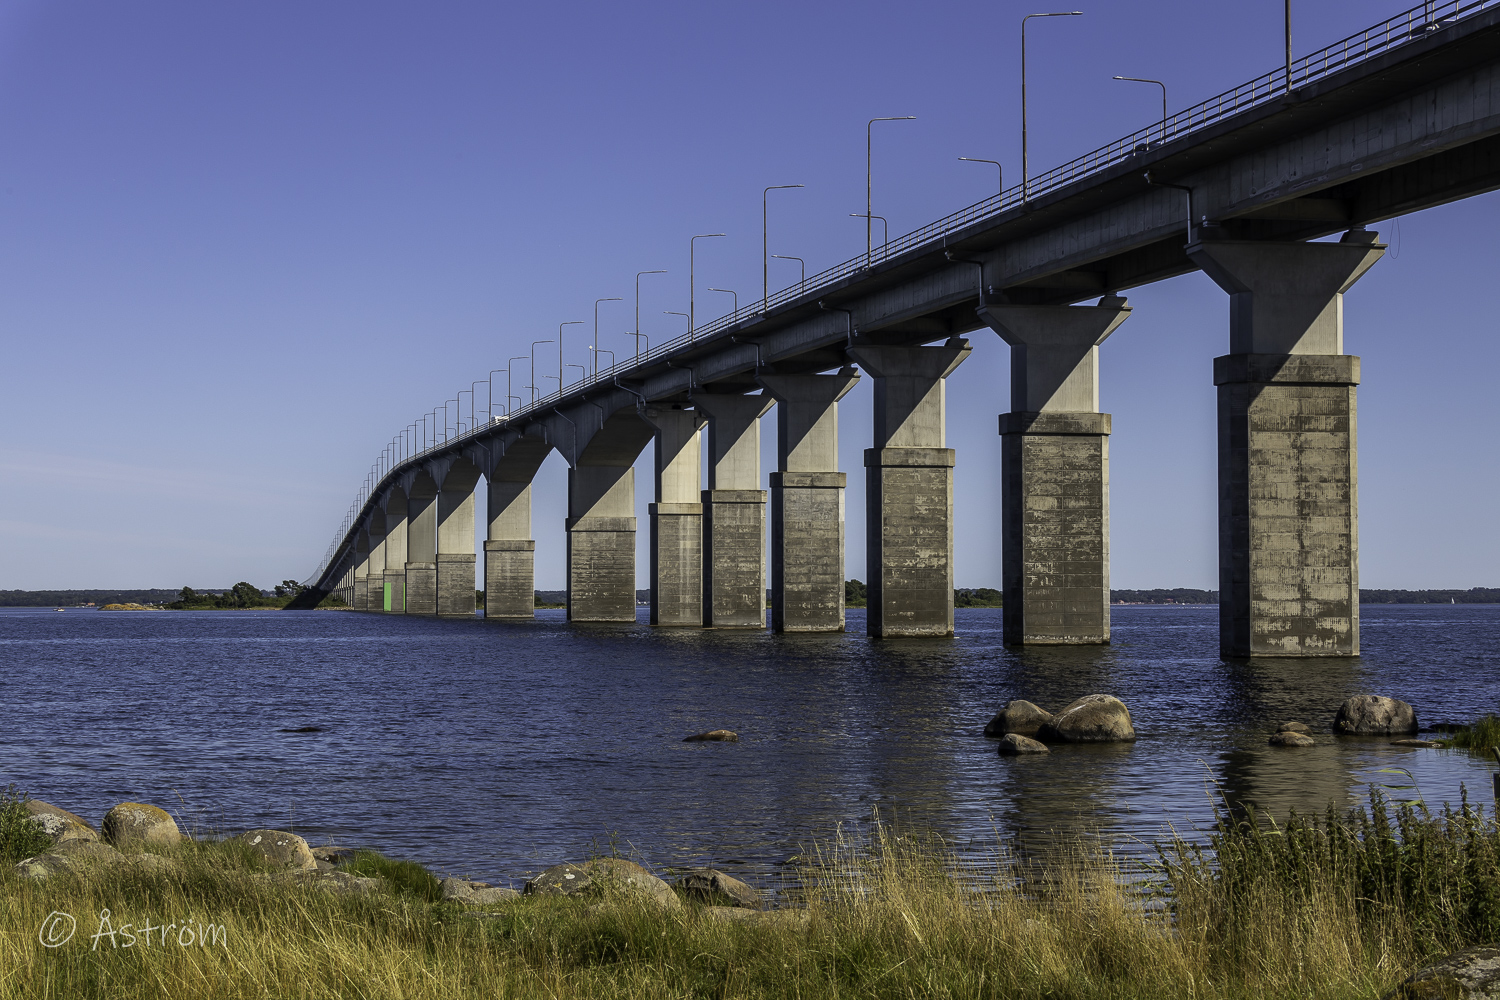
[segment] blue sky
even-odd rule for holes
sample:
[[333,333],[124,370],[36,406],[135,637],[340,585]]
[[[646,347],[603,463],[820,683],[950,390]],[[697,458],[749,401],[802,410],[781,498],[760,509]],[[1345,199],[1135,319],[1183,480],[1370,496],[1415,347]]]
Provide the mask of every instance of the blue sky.
[[[687,301],[687,242],[693,233],[726,232],[730,238],[699,242],[699,319],[729,306],[709,285],[759,296],[761,188],[772,183],[807,187],[772,193],[771,252],[806,257],[810,274],[862,251],[866,118],[917,115],[917,121],[876,125],[874,210],[903,233],[993,192],[994,170],[956,157],[994,158],[1019,177],[1019,17],[1040,7],[1011,3],[512,4],[336,2],[0,2],[0,417],[8,431],[0,442],[0,588],[263,585],[311,572],[376,453],[405,425],[570,320],[589,320],[601,295],[601,345],[629,351],[634,272],[668,268],[643,280],[642,330],[654,338],[679,334]],[[1491,301],[1498,196],[1486,195],[1383,227],[1394,249],[1346,298],[1346,350],[1364,357],[1359,419],[1361,574],[1366,587],[1497,586],[1492,500],[1497,492],[1489,385],[1497,362]],[[1227,350],[1227,300],[1205,276],[1190,275],[1129,292],[1135,314],[1103,347],[1101,403],[1112,414],[1113,583],[1118,587],[1216,585],[1213,357]],[[1086,16],[1030,22],[1032,170],[1042,170],[1156,120],[1159,91],[1110,79],[1115,74],[1165,79],[1174,111],[1273,68],[1281,60],[1281,3],[1080,2]],[[958,584],[999,586],[997,413],[1006,409],[1007,354],[994,334],[977,332],[974,353],[950,380],[950,444],[957,449]],[[850,473],[848,575],[864,578],[861,450],[870,443],[868,380],[842,406],[842,467]],[[1375,0],[1301,1],[1295,14],[1296,51],[1317,49],[1405,7]],[[537,480],[538,587],[562,587],[564,464],[554,455]],[[650,482],[648,449],[637,479],[642,518]],[[796,280],[795,264],[774,261],[773,286]],[[584,362],[583,335],[567,360]]]

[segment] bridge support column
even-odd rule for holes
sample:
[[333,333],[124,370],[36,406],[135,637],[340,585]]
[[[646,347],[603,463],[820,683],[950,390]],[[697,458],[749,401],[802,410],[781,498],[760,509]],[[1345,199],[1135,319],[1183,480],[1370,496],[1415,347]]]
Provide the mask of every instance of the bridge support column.
[[353,582],[351,607],[358,611],[368,610],[368,575],[370,570],[369,541],[367,532],[362,529],[355,534],[355,559],[353,571]]
[[701,448],[699,431],[704,418],[692,410],[650,408],[645,411],[645,419],[655,430],[655,503],[650,505],[650,624],[660,626],[702,626],[703,508],[700,495]]
[[474,497],[480,470],[466,459],[458,459],[443,472],[437,503],[437,615],[445,617],[473,618],[476,608],[475,502]]
[[1290,657],[1351,656],[1359,653],[1359,604],[1357,547],[1356,385],[1359,381],[1359,358],[1342,353],[1342,295],[1384,254],[1375,232],[1347,232],[1339,244],[1201,241],[1189,247],[1190,257],[1231,297],[1230,354],[1214,359],[1214,378],[1218,387],[1220,635],[1221,655]]
[[538,469],[552,448],[536,437],[523,437],[507,444],[504,451],[486,472],[488,495],[488,530],[485,545],[485,619],[534,618],[535,604],[534,573],[535,542],[532,538],[532,483]]
[[387,526],[381,607],[385,613],[400,614],[405,613],[405,562],[408,545],[407,541],[406,494],[396,487],[383,505]]
[[874,377],[874,447],[865,451],[867,486],[867,633],[873,637],[953,635],[953,450],[945,447],[945,379],[972,351],[967,340],[954,340],[941,347],[860,347],[849,352],[856,362]]
[[371,514],[369,533],[370,546],[367,576],[367,611],[380,612],[384,611],[385,591],[385,567],[387,560],[387,521],[385,513],[377,504]]
[[1098,347],[1130,314],[1125,298],[1106,295],[1097,306],[1040,306],[985,304],[977,314],[1011,346],[1011,412],[1000,415],[1002,446],[1003,639],[1008,644],[1105,644],[1110,640],[1108,449],[1111,416],[1098,412]]
[[437,612],[437,554],[436,549],[437,487],[435,482],[426,472],[418,473],[407,488],[407,549],[405,565],[405,614],[434,616]]
[[634,622],[636,605],[635,564],[634,470],[631,466],[578,466],[569,471],[568,569],[567,620],[583,622]]
[[765,628],[766,616],[765,513],[767,493],[760,488],[760,418],[775,404],[772,395],[698,394],[693,397],[694,406],[708,417],[709,485],[701,494],[704,515],[703,532],[703,625],[716,628]]
[[778,401],[778,472],[771,474],[772,628],[778,632],[839,632],[845,629],[844,576],[845,517],[844,504],[845,473],[838,472],[837,402],[857,383],[859,375],[850,367],[835,375],[764,375],[756,381]]

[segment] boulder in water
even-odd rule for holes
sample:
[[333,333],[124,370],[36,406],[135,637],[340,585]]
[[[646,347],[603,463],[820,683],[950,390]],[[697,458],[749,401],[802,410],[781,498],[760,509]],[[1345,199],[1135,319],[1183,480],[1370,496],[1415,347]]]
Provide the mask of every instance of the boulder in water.
[[760,909],[763,902],[759,891],[743,882],[715,869],[701,868],[686,873],[676,881],[676,887],[691,897],[706,903],[721,905],[730,905],[752,909]]
[[1007,733],[1000,740],[998,750],[999,755],[1016,756],[1034,754],[1047,754],[1051,752],[1046,745],[1036,740],[1014,733]]
[[1129,742],[1136,739],[1128,707],[1112,695],[1094,694],[1077,699],[1059,712],[1040,729],[1039,737],[1048,742],[1076,743]]
[[1300,722],[1292,721],[1287,721],[1279,724],[1277,728],[1277,732],[1292,732],[1306,734],[1312,733],[1310,727]]
[[1302,747],[1314,745],[1316,741],[1308,734],[1292,731],[1282,731],[1272,735],[1267,742],[1272,746],[1293,747]]
[[1403,735],[1417,732],[1418,724],[1412,706],[1400,700],[1374,695],[1359,695],[1346,700],[1337,712],[1334,722],[1334,733],[1346,735]]
[[986,726],[984,733],[985,737],[998,738],[1012,733],[1028,737],[1035,737],[1043,725],[1053,720],[1052,714],[1032,703],[1024,700],[1012,700],[1005,705]]

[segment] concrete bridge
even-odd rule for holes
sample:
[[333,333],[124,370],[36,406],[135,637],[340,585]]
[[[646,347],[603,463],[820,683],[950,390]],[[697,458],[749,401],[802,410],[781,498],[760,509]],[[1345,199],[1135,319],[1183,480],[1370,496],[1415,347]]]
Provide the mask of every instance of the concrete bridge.
[[[844,471],[837,469],[838,401],[864,376],[874,381],[873,446],[866,450],[869,632],[872,636],[944,636],[953,634],[952,450],[944,443],[944,381],[975,348],[966,335],[990,328],[1011,350],[1010,411],[1001,414],[1004,634],[1008,644],[1080,644],[1109,642],[1109,414],[1098,412],[1098,346],[1132,315],[1124,290],[1200,268],[1226,292],[1227,352],[1203,363],[1218,387],[1221,649],[1226,656],[1346,656],[1358,653],[1356,410],[1359,358],[1344,354],[1342,298],[1384,253],[1373,223],[1500,187],[1500,0],[1426,4],[916,231],[524,407],[415,450],[399,437],[372,473],[313,580],[309,599],[335,590],[357,609],[421,615],[474,615],[475,489],[482,476],[489,492],[483,568],[489,619],[533,615],[532,477],[553,448],[568,461],[567,615],[575,623],[635,620],[635,459],[654,441],[656,476],[650,514],[651,623],[663,626],[765,628],[766,524],[770,521],[770,627],[783,632],[843,631]],[[778,449],[768,497],[761,487],[759,418],[775,408]],[[705,424],[709,481],[699,480]]]

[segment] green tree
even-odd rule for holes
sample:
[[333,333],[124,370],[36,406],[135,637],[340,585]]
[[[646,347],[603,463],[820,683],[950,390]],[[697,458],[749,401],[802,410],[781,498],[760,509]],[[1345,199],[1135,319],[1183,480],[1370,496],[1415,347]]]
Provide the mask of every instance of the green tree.
[[237,583],[222,598],[225,607],[242,608],[257,606],[263,603],[264,599],[259,589],[247,582],[242,581]]
[[865,607],[867,603],[867,587],[863,582],[856,579],[851,579],[845,581],[845,603],[847,607]]
[[305,589],[301,584],[294,580],[286,579],[274,587],[273,591],[276,597],[283,598],[293,598],[300,594]]

